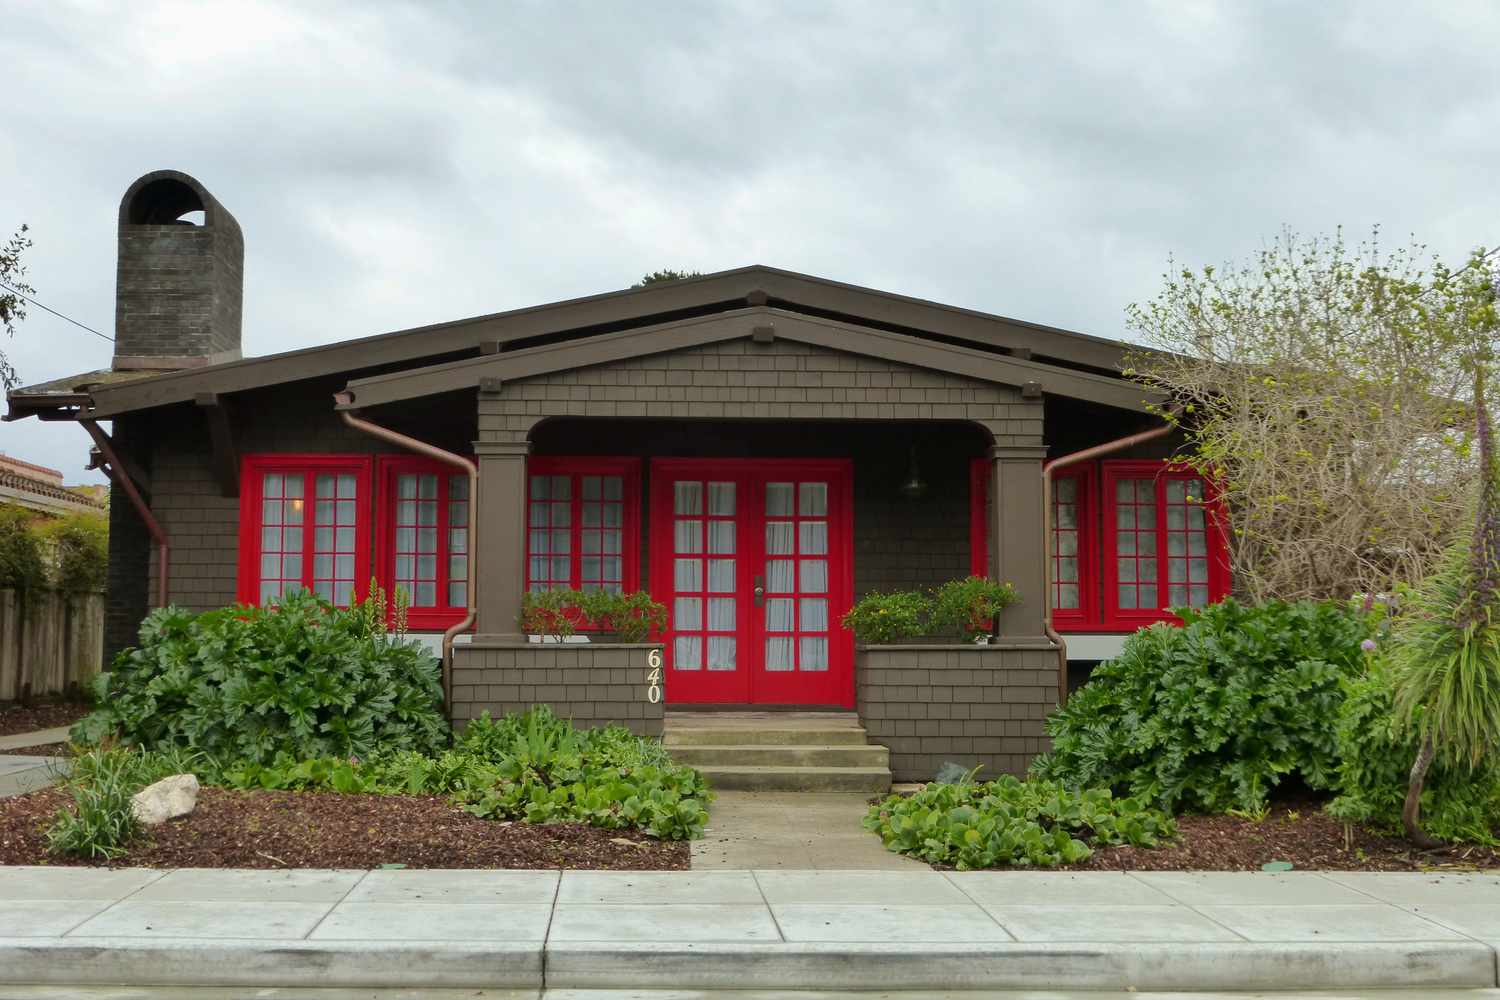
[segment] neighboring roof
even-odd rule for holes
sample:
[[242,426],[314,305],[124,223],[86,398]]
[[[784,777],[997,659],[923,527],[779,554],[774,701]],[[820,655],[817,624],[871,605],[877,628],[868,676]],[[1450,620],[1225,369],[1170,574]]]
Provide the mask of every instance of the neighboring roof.
[[347,386],[351,397],[340,409],[371,407],[439,393],[478,387],[483,379],[519,380],[555,372],[620,361],[763,334],[824,348],[1016,387],[1033,383],[1043,392],[1136,410],[1164,402],[1164,397],[1120,378],[1069,370],[1029,360],[764,306],[758,306],[556,343],[352,380]]
[[[762,303],[794,312],[854,323],[862,330],[876,329],[995,351],[1014,352],[1065,367],[1098,373],[1119,372],[1127,346],[1121,342],[758,265],[717,273],[282,353],[116,382],[94,374],[63,382],[97,377],[88,390],[93,406],[90,415],[102,419],[130,411],[190,401],[202,393],[225,394],[317,377],[357,372],[429,359],[453,360],[545,338],[587,337]],[[11,391],[9,419],[73,403],[50,383]]]
[[8,469],[0,469],[0,503],[8,503],[48,513],[63,513],[81,511],[104,512],[107,504],[83,493]]

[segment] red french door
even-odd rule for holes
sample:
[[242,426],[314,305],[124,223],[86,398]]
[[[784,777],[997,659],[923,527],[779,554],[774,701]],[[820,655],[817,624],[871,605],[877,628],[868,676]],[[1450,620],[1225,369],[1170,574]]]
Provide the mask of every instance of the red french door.
[[744,460],[658,459],[651,462],[651,593],[668,607],[666,694],[668,702],[853,706],[853,637],[839,623],[852,602],[850,463],[846,460]]

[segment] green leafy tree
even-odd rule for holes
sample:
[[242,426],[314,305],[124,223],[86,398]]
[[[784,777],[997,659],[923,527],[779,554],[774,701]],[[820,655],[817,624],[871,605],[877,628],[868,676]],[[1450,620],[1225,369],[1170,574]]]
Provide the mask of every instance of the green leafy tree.
[[[26,301],[23,296],[35,294],[35,289],[23,280],[27,270],[21,256],[34,244],[27,235],[28,227],[23,223],[14,235],[0,250],[0,324],[8,336],[14,337],[16,325],[26,317]],[[19,384],[19,374],[4,352],[0,352],[0,388],[10,389]]]
[[659,283],[674,281],[702,276],[700,271],[684,271],[672,269],[661,269],[649,273],[645,275],[631,287],[640,288]]
[[1440,558],[1446,536],[1461,516],[1474,479],[1468,404],[1476,363],[1474,347],[1494,271],[1491,255],[1479,250],[1462,266],[1448,266],[1415,244],[1389,252],[1380,247],[1378,235],[1354,248],[1341,236],[1305,239],[1289,232],[1248,262],[1223,268],[1171,269],[1157,298],[1128,309],[1128,322],[1147,349],[1132,353],[1130,370],[1147,386],[1162,391],[1182,410],[1171,414],[1186,439],[1178,457],[1218,482],[1228,509],[1235,588],[1255,601],[1346,598],[1352,594],[1389,593],[1427,577]]

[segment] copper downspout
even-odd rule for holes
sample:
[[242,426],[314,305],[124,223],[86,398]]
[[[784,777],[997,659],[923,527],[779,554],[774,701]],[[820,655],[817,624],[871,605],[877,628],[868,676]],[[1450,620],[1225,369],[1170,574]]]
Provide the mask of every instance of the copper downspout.
[[[462,456],[358,417],[352,410],[342,410],[339,415],[348,426],[395,445],[461,469],[468,475],[469,485],[468,541],[466,555],[467,577],[467,605],[465,617],[447,629],[442,636],[442,683],[445,711],[451,710],[451,692],[452,652],[456,636],[472,627],[476,616],[476,596],[475,555],[477,548],[477,520],[479,481],[478,468],[474,462]],[[347,407],[353,403],[353,394],[346,391],[333,394],[336,404]]]
[[[1044,634],[1058,646],[1059,666],[1058,705],[1064,705],[1068,696],[1068,660],[1066,643],[1053,626],[1053,594],[1052,577],[1053,567],[1052,494],[1053,474],[1056,470],[1114,453],[1168,435],[1174,428],[1174,424],[1166,423],[1160,427],[1136,433],[1065,455],[1044,464],[1042,475],[1044,562]],[[1181,409],[1173,409],[1172,415],[1179,413]]]
[[169,584],[169,558],[170,548],[166,535],[133,481],[119,460],[108,435],[101,430],[94,419],[79,418],[79,422],[91,436],[108,466],[111,479],[125,492],[158,547],[158,586],[157,607],[164,607],[168,604]]

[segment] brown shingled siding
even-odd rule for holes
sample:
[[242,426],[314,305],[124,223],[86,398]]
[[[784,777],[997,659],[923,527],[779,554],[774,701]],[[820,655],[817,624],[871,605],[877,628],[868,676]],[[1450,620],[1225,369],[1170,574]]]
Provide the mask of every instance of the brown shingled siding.
[[560,717],[573,720],[580,728],[618,723],[643,736],[661,735],[664,703],[648,701],[647,655],[661,646],[578,643],[455,646],[453,674],[453,719],[458,726],[487,712],[494,718],[546,704]]
[[967,768],[982,764],[981,776],[992,777],[1005,773],[1024,775],[1032,759],[1048,747],[1042,722],[1057,702],[1057,661],[1055,649],[998,645],[860,647],[856,653],[856,705],[871,742],[888,746],[893,777],[898,781],[929,781],[944,763],[953,762]]
[[881,360],[825,350],[786,340],[761,345],[747,340],[724,342],[677,352],[531,378],[504,385],[498,393],[481,393],[479,408],[480,441],[498,443],[527,442],[534,425],[548,418],[565,416],[623,418],[905,420],[967,420],[989,428],[999,446],[1027,447],[1041,444],[1043,413],[1041,401],[1022,400],[1017,389],[903,366]]

